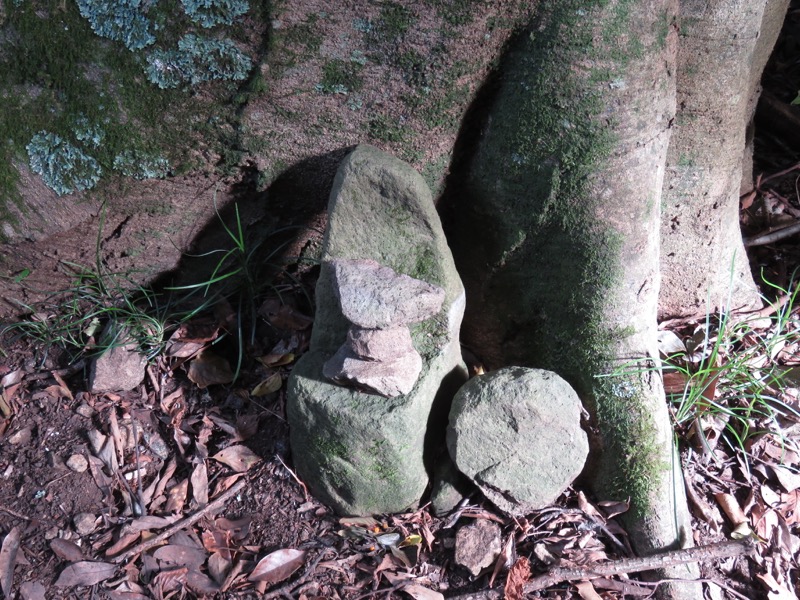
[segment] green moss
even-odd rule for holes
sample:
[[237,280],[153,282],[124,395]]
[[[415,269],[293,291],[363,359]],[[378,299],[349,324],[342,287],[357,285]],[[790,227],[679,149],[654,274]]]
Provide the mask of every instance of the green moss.
[[391,1],[382,4],[380,14],[378,21],[377,34],[384,41],[394,41],[405,34],[414,23],[416,19],[411,10],[403,5]]
[[408,141],[410,137],[409,130],[399,119],[384,115],[378,115],[369,120],[367,127],[369,136],[374,140],[397,143],[404,143]]
[[[645,412],[645,391],[636,381],[598,380],[595,376],[610,372],[618,349],[623,347],[631,331],[617,328],[606,320],[620,277],[621,238],[615,230],[598,221],[601,197],[591,186],[596,174],[604,169],[617,143],[616,123],[608,119],[605,103],[610,85],[624,80],[631,61],[641,55],[642,46],[629,35],[632,0],[614,3],[571,1],[548,4],[550,12],[532,26],[512,54],[513,68],[503,73],[503,84],[469,184],[481,200],[473,206],[470,221],[476,225],[466,233],[480,259],[491,265],[488,280],[483,284],[505,336],[499,343],[507,363],[526,364],[555,371],[565,377],[591,406],[606,441],[609,461],[619,458],[612,482],[614,491],[631,495],[637,508],[645,507],[663,466],[657,463],[658,449],[648,444],[654,433],[651,417]],[[614,11],[600,19],[593,12],[599,8]],[[472,314],[472,319],[493,317]]]
[[323,67],[321,80],[317,87],[320,92],[327,94],[332,94],[336,93],[345,94],[360,90],[363,85],[363,79],[360,73],[363,66],[357,62],[338,59],[331,59],[324,64]]

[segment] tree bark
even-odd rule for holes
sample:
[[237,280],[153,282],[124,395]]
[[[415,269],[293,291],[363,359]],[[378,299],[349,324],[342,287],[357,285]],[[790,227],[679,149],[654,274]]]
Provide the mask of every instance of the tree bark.
[[[540,3],[538,18],[506,58],[500,87],[474,160],[450,239],[468,292],[464,338],[492,366],[520,364],[555,370],[573,384],[591,409],[603,451],[595,486],[603,497],[631,497],[630,529],[635,547],[642,555],[691,541],[688,514],[660,377],[650,369],[657,359],[656,322],[659,282],[659,230],[662,184],[675,102],[677,1],[666,0],[594,2],[553,0]],[[671,598],[700,598],[698,584],[669,585],[662,594]],[[690,578],[697,572],[684,567],[661,576]]]
[[678,54],[677,113],[669,150],[663,199],[666,217],[662,223],[662,283],[659,312],[663,318],[700,313],[716,309],[749,310],[761,305],[741,239],[738,216],[743,160],[748,160],[746,149],[746,129],[757,99],[761,74],[777,37],[789,0],[682,0],[680,4],[680,44]]

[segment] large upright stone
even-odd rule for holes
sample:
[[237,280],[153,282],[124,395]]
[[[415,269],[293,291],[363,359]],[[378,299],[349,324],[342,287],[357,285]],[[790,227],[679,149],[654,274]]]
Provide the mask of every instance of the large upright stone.
[[519,367],[508,367],[470,380],[458,392],[453,400],[447,437],[448,449],[458,469],[473,481],[487,498],[503,511],[515,516],[522,516],[552,503],[581,472],[588,454],[588,438],[580,426],[581,401],[570,385],[558,375],[549,371]]
[[[421,176],[405,163],[374,148],[360,145],[343,161],[335,179],[328,208],[329,223],[325,238],[323,261],[316,291],[317,310],[310,348],[294,368],[288,387],[288,411],[294,465],[315,496],[341,514],[362,515],[401,511],[418,503],[427,486],[426,453],[435,451],[434,429],[427,434],[430,421],[443,425],[451,396],[467,376],[461,362],[458,334],[464,307],[464,291],[452,260],[430,192]],[[338,259],[370,259],[397,272],[445,289],[443,308],[433,317],[410,326],[412,342],[424,361],[419,378],[410,393],[388,398],[329,382],[323,375],[323,365],[345,341],[350,324],[343,314],[334,286],[334,269],[330,261]]]

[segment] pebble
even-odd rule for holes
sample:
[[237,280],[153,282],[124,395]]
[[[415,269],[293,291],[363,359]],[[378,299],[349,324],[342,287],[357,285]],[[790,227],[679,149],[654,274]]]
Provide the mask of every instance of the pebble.
[[73,454],[67,459],[66,464],[67,467],[74,472],[79,473],[85,472],[88,468],[88,461],[84,455],[80,454]]
[[94,514],[88,513],[79,513],[73,518],[73,522],[76,532],[80,535],[87,535],[91,533],[95,530],[97,523],[97,518]]
[[493,565],[501,551],[501,530],[498,524],[484,519],[479,519],[472,523],[461,527],[456,534],[455,549],[455,559],[456,563],[468,569],[474,576],[478,576],[482,570]]

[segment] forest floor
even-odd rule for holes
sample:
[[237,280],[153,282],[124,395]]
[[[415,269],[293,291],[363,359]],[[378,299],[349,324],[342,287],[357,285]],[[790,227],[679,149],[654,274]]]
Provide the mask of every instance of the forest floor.
[[[151,359],[144,382],[131,392],[90,393],[87,381],[89,359],[9,333],[0,347],[0,592],[21,599],[105,597],[119,599],[202,597],[235,598],[475,598],[522,597],[603,599],[650,596],[656,584],[623,574],[556,582],[534,592],[531,579],[557,566],[589,571],[589,565],[626,560],[631,554],[622,520],[627,499],[599,503],[585,490],[569,488],[553,505],[519,519],[509,518],[478,497],[469,498],[449,515],[435,516],[427,505],[406,514],[342,519],[314,500],[292,469],[285,412],[285,383],[297,358],[306,349],[310,332],[315,271],[288,266],[256,304],[253,342],[240,354],[233,335],[236,310],[228,305],[200,315],[170,332],[169,342]],[[800,322],[795,269],[800,263],[800,248],[792,236],[750,246],[751,262],[770,303],[762,313],[740,322],[727,315],[703,315],[662,324],[665,343],[681,343],[686,358],[666,375],[693,521],[693,542],[701,547],[740,537],[755,539],[753,555],[711,558],[700,565],[709,598],[795,599],[800,588]],[[800,220],[798,150],[765,131],[756,141],[758,188],[742,200],[742,228],[750,241]],[[466,525],[486,520],[500,525],[499,553],[475,576],[455,561],[456,536]],[[773,63],[769,92],[786,108],[800,88],[792,61]],[[90,320],[76,322],[87,351],[94,340]],[[83,302],[89,301],[96,278],[83,279]],[[778,129],[789,127],[789,114],[778,120]],[[230,382],[240,356],[243,364],[234,382]]]

